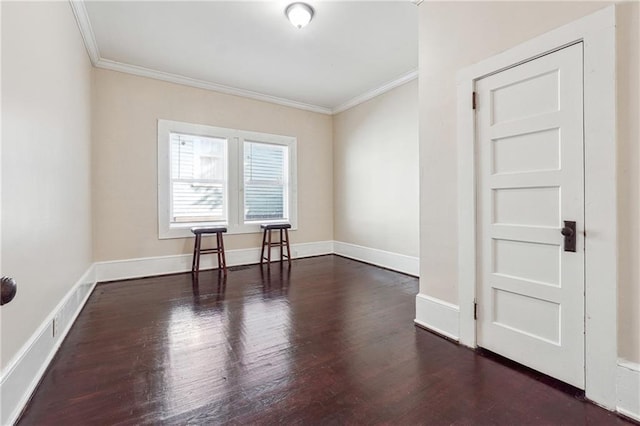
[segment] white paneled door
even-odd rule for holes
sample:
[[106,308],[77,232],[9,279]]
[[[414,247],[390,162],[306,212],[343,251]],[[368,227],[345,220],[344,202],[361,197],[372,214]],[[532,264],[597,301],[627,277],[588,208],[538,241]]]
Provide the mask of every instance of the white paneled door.
[[[477,103],[476,117],[478,151],[478,247],[480,269],[477,296],[478,307],[477,330],[478,345],[584,390],[584,176],[583,145],[583,68],[582,47],[580,43],[476,81]],[[575,222],[575,230],[566,222]],[[571,251],[572,239],[575,243],[575,251]]]

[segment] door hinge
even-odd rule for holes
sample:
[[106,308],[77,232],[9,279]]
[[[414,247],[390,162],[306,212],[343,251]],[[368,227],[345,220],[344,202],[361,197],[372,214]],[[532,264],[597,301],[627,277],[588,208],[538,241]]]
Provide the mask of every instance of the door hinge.
[[474,90],[472,93],[472,109],[476,110],[477,106],[477,94]]
[[478,301],[474,300],[474,304],[473,311],[474,320],[477,320],[477,302]]

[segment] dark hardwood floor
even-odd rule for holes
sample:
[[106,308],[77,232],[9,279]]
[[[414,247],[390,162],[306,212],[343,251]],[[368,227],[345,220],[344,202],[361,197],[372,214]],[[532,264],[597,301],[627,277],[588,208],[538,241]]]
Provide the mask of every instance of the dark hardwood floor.
[[275,266],[263,274],[258,266],[231,268],[226,280],[213,271],[202,272],[197,284],[186,274],[99,284],[55,357],[21,419],[21,425],[140,424],[284,424],[575,425],[629,424],[615,415],[510,367],[413,326],[418,279],[336,256],[294,260],[291,269]]

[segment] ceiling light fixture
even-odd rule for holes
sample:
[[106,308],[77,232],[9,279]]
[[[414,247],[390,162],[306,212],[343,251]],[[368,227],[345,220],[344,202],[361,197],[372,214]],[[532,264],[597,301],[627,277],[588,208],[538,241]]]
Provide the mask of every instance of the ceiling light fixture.
[[314,9],[309,5],[305,3],[297,2],[289,5],[285,10],[285,14],[289,20],[296,28],[300,29],[304,27],[309,24],[313,17],[314,13]]

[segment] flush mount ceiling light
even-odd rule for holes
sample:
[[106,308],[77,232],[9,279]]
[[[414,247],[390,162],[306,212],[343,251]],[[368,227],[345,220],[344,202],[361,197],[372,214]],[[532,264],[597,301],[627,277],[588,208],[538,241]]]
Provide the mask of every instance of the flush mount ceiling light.
[[313,8],[309,5],[305,3],[297,2],[289,5],[285,10],[285,14],[291,23],[296,27],[300,29],[306,26],[311,20],[313,18],[314,12]]

